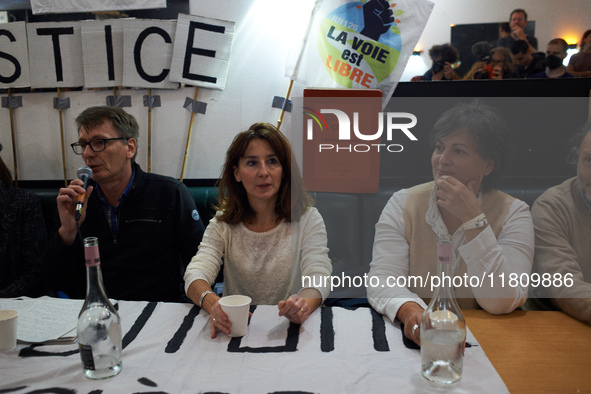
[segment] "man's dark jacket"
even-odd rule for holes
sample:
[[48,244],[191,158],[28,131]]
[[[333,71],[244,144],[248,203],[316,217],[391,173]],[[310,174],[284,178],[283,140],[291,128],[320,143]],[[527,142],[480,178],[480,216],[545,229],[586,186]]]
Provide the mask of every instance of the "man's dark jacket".
[[[182,276],[187,265],[195,254],[203,236],[204,226],[197,212],[194,201],[185,185],[170,177],[142,172],[138,164],[134,164],[135,178],[128,194],[120,204],[118,234],[112,233],[96,189],[89,197],[85,220],[80,229],[82,238],[94,236],[98,238],[103,282],[109,297],[122,300],[181,301],[184,292]],[[59,221],[49,245],[46,258],[46,279],[53,290],[65,292],[70,298],[84,298],[86,291],[86,272],[83,247],[79,237],[72,246],[65,246],[57,233]]]

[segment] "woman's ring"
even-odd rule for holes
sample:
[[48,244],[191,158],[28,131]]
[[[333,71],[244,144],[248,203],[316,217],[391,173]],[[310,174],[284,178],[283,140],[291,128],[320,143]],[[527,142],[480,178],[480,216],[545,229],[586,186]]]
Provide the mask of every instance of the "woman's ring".
[[[212,318],[212,323],[215,324],[216,320],[215,318]],[[413,330],[413,332],[414,332],[414,331]]]
[[415,334],[415,332],[419,327],[418,323],[417,325],[416,323],[412,328],[412,334]]
[[302,308],[300,308],[300,310],[303,314],[304,313],[304,309]]

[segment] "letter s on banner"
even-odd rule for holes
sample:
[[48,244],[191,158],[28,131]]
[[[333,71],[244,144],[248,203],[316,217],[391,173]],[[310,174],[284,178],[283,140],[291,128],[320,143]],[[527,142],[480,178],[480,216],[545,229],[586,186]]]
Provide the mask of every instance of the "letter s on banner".
[[[11,66],[3,66],[0,70],[0,88],[25,87],[30,86],[29,71],[29,62],[27,46],[26,27],[25,22],[15,22],[0,25],[0,58],[6,59]],[[6,64],[3,60],[1,64]]]

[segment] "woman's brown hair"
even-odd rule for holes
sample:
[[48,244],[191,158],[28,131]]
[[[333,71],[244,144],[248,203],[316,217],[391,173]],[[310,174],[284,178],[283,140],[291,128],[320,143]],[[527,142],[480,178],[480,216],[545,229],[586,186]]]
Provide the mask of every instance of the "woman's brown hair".
[[240,159],[244,156],[250,142],[254,139],[261,139],[268,142],[279,161],[282,167],[282,179],[277,198],[275,209],[277,220],[298,221],[307,208],[313,205],[313,199],[306,193],[297,163],[293,158],[290,144],[286,137],[275,127],[268,123],[255,123],[249,129],[238,134],[234,139],[226,154],[226,158],[218,184],[219,192],[217,209],[222,212],[216,219],[231,224],[237,224],[241,222],[248,222],[254,219],[255,213],[250,206],[245,189],[242,183],[237,181],[234,174],[234,168],[238,167]]
[[[5,164],[1,157],[0,158],[0,183],[1,183],[6,187],[12,186],[13,182],[12,175],[10,171],[6,165]],[[2,151],[2,144],[0,144],[0,151]]]

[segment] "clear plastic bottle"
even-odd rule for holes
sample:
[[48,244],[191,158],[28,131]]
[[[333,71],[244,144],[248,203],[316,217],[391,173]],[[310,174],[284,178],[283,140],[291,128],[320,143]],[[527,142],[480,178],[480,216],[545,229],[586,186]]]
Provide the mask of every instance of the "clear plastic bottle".
[[119,315],[106,295],[103,285],[98,245],[98,239],[94,237],[84,238],[85,261],[86,259],[87,293],[85,301],[78,318],[77,335],[84,374],[91,379],[103,379],[117,375],[121,371],[122,365],[121,357],[122,347],[122,334]]
[[438,235],[437,244],[437,257],[438,275],[441,280],[440,286],[436,288],[432,299],[422,317],[420,333],[421,346],[422,374],[428,380],[439,383],[447,384],[459,381],[462,376],[466,331],[465,319],[456,301],[452,282],[453,278],[453,251],[450,235]]

